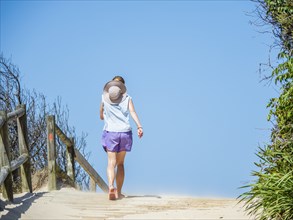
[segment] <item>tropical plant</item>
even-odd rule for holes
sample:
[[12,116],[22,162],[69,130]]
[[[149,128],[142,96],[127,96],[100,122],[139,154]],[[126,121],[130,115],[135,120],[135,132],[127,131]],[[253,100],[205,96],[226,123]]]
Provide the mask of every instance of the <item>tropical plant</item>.
[[270,100],[267,106],[270,110],[268,120],[272,121],[274,125],[271,131],[271,139],[269,144],[263,147],[259,147],[257,154],[259,162],[255,163],[259,170],[252,173],[255,178],[253,182],[243,187],[250,190],[240,195],[241,201],[245,201],[245,207],[248,213],[256,216],[262,220],[268,219],[287,220],[293,220],[293,49],[293,0],[257,0],[258,5],[257,8],[258,15],[265,24],[269,24],[272,29],[273,36],[275,37],[275,44],[280,50],[277,58],[278,62],[275,67],[269,62],[272,71],[266,80],[272,80],[279,89],[280,93],[279,97],[273,98]]

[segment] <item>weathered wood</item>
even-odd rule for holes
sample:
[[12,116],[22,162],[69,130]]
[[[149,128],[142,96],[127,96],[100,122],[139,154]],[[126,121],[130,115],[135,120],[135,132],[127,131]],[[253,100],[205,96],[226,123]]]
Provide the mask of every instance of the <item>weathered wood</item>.
[[5,117],[4,119],[1,115],[0,118],[0,129],[2,127],[5,122]]
[[89,175],[97,184],[105,193],[108,193],[108,186],[95,170],[82,155],[76,148],[74,149],[75,153],[75,158],[77,161]]
[[74,183],[75,181],[75,170],[74,153],[74,139],[72,138],[70,138],[70,141],[72,145],[67,145],[66,150],[67,167],[67,174],[71,179]]
[[29,157],[27,154],[23,154],[16,159],[12,161],[11,161],[10,165],[11,163],[10,168],[10,172],[12,172],[17,169],[27,161]]
[[[10,167],[9,140],[8,132],[7,119],[6,121],[7,116],[6,112],[2,111],[0,111],[0,117],[4,119],[5,122],[0,129],[0,167]],[[12,202],[13,200],[12,178],[11,172],[9,172],[6,177],[3,183],[2,191],[3,193],[3,197],[8,199],[8,200]]]
[[48,188],[51,192],[51,190],[55,190],[57,189],[56,162],[56,151],[55,132],[55,117],[53,116],[47,116],[47,137],[48,165]]
[[19,108],[14,111],[7,114],[7,116],[8,120],[9,120],[15,117],[16,119],[16,117],[20,117],[24,115],[25,113],[25,108],[21,107]]
[[71,141],[58,126],[59,125],[55,124],[55,131],[58,136],[61,140],[66,146],[72,146],[73,144]]
[[94,179],[90,177],[90,179],[89,188],[91,192],[96,192],[96,183]]
[[26,106],[24,105],[20,105],[16,108],[17,110],[21,109],[25,112],[20,116],[18,116],[17,121],[18,135],[19,151],[21,155],[22,156],[26,155],[27,156],[25,162],[21,165],[20,169],[22,192],[32,192],[31,168],[30,163],[29,153],[28,146],[28,140],[27,125]]
[[9,173],[10,170],[8,166],[3,166],[5,167],[1,167],[0,174],[0,184],[1,186],[4,182]]
[[1,167],[0,174],[0,185],[2,185],[2,184],[9,173],[12,172],[17,169],[24,163],[28,160],[29,156],[26,154],[24,154],[20,156],[16,159],[10,162],[10,167],[8,166]]

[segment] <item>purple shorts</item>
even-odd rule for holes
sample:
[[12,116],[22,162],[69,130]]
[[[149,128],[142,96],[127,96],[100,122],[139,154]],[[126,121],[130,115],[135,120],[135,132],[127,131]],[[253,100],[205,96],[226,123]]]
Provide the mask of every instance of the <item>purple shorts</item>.
[[105,131],[104,129],[102,136],[102,145],[105,151],[108,152],[118,152],[125,151],[130,152],[132,147],[132,131],[126,132],[113,132]]

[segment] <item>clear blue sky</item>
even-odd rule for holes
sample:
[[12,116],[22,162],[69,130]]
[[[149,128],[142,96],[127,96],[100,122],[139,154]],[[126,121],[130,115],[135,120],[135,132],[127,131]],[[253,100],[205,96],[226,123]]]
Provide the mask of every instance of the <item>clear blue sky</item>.
[[51,1],[1,1],[1,52],[21,69],[23,84],[30,89],[34,89],[45,94],[51,103],[60,95],[70,110],[70,124],[76,127],[78,133],[87,132],[87,151],[91,152],[90,162],[106,181],[107,158],[100,143],[103,122],[99,120],[99,107],[103,85],[115,75],[121,75],[125,78],[128,92],[132,97],[146,134],[140,141],[135,135],[133,150],[126,157],[126,175],[124,191],[129,194],[185,194],[193,196],[215,196],[236,197],[243,191],[237,189],[251,179],[250,172],[256,168],[253,164],[257,159],[255,155],[258,146],[269,141],[270,123],[266,121],[267,112],[266,104],[276,93],[273,87],[260,83],[261,77],[258,72],[259,63],[267,61],[269,54],[269,46],[272,42],[271,36],[258,33],[257,28],[249,23],[253,18],[246,15],[256,7],[249,1]]

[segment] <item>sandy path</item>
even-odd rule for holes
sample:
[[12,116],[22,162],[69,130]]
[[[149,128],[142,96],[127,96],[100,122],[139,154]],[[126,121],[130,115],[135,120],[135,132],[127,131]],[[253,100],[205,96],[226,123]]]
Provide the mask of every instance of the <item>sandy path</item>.
[[64,188],[58,191],[54,191],[49,193],[45,191],[28,194],[15,195],[14,204],[1,204],[2,208],[5,205],[5,210],[1,212],[1,220],[11,220],[20,219],[24,220],[33,219],[43,220],[52,219],[80,219],[84,220],[105,219],[235,219],[253,219],[245,215],[241,205],[237,204],[237,201],[233,199],[208,199],[173,196],[131,196],[122,200],[114,201],[109,201],[106,195],[102,194],[78,191],[70,188]]

